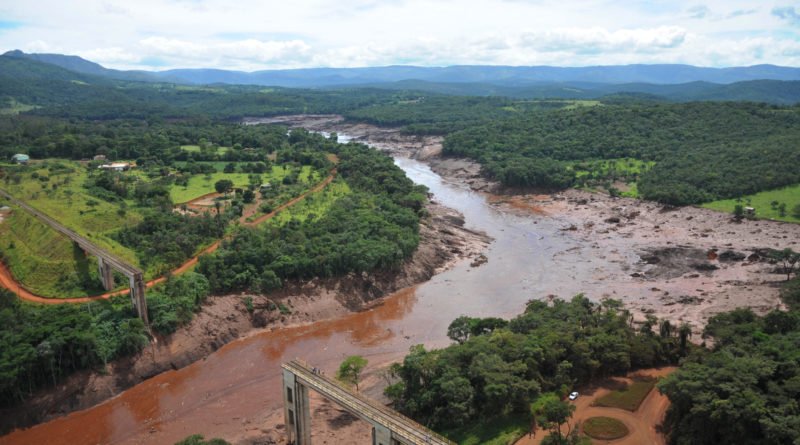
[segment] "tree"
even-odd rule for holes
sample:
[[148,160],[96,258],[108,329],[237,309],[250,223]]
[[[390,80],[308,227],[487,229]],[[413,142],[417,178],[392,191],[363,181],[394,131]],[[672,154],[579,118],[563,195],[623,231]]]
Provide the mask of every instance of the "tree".
[[[553,399],[547,401],[543,407],[543,414],[548,423],[551,430],[550,436],[554,436],[558,439],[554,442],[560,444],[564,443],[566,437],[570,436],[571,428],[568,423],[576,407],[574,405],[561,400]],[[568,424],[568,429],[567,433],[562,435],[561,429],[564,424]]]
[[791,248],[787,248],[781,251],[777,251],[773,254],[774,258],[781,262],[783,267],[782,268],[783,272],[787,275],[786,281],[790,281],[792,273],[794,273],[797,266],[798,262],[800,262],[800,253],[794,252]]
[[357,355],[347,357],[342,363],[341,363],[336,375],[339,380],[350,384],[355,385],[357,392],[361,373],[368,363],[368,361],[362,357]]
[[680,349],[682,354],[685,352],[687,344],[687,340],[692,337],[692,332],[690,323],[683,322],[680,326],[678,330],[679,341],[680,345]]
[[800,204],[796,204],[792,209],[792,216],[794,216],[796,218],[800,218]]
[[448,326],[447,335],[450,339],[460,344],[462,344],[468,340],[470,334],[472,319],[467,316],[461,316],[457,318]]
[[215,189],[218,193],[222,194],[226,194],[230,192],[233,188],[233,182],[227,179],[223,179],[218,181],[215,183]]
[[251,203],[253,202],[255,198],[255,194],[252,190],[248,189],[247,189],[243,192],[243,196],[242,198],[245,203]]
[[737,203],[734,207],[734,211],[733,212],[734,218],[737,222],[742,220],[744,216],[744,209],[742,205]]
[[669,320],[665,319],[661,321],[659,328],[660,336],[663,338],[667,338],[671,337],[673,328]]

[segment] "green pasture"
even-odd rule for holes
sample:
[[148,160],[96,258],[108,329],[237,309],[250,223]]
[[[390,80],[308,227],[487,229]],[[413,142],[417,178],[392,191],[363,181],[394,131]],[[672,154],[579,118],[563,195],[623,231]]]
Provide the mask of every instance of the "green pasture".
[[[800,184],[791,186],[762,192],[752,195],[744,196],[740,200],[732,199],[720,200],[702,204],[703,207],[723,212],[732,214],[736,205],[741,205],[744,207],[753,207],[757,218],[766,219],[771,219],[789,222],[800,223],[800,218],[794,216],[793,210],[796,206],[800,206]],[[785,213],[782,217],[779,207],[781,203],[785,204]],[[778,203],[778,206],[773,206],[774,201]]]
[[[202,148],[198,145],[181,145],[181,150],[192,153],[198,153],[202,151]],[[228,147],[216,147],[216,154],[223,155],[228,152],[232,148]]]
[[[247,187],[250,182],[250,173],[225,173],[221,171],[227,163],[223,162],[213,164],[223,164],[217,169],[217,173],[213,173],[208,175],[203,174],[199,174],[191,176],[187,186],[173,185],[170,190],[170,196],[173,202],[177,204],[185,203],[207,194],[216,192],[215,187],[215,183],[220,180],[225,179],[231,180],[234,184],[234,187]],[[290,167],[279,165],[274,165],[269,173],[261,173],[262,183],[281,181],[290,173]],[[306,182],[313,172],[312,167],[308,166],[303,166],[298,177],[299,181],[303,182],[305,176]]]
[[317,193],[311,194],[301,201],[277,214],[275,217],[269,220],[268,224],[280,226],[294,219],[304,221],[310,216],[317,218],[321,217],[326,214],[336,200],[351,193],[351,189],[346,182],[340,179],[336,179],[324,189]]
[[[120,206],[92,196],[88,192],[83,186],[88,175],[86,168],[76,162],[61,160],[50,160],[35,165],[32,169],[22,173],[23,177],[19,184],[11,182],[1,185],[12,195],[44,213],[98,245],[135,265],[139,264],[134,252],[113,240],[110,235],[123,227],[136,225],[143,219],[131,202],[123,212]],[[61,169],[51,172],[45,167],[57,162],[70,170]],[[33,178],[34,173],[38,174],[39,178]]]

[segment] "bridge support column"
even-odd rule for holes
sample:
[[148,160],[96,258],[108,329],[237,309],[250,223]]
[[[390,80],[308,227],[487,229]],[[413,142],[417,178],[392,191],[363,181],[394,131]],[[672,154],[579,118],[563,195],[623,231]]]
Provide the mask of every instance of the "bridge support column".
[[373,435],[373,445],[393,445],[397,442],[392,442],[392,433],[389,429],[382,425],[377,424],[373,424],[372,437]]
[[145,296],[146,285],[144,279],[143,274],[139,273],[129,277],[130,287],[130,295],[134,308],[139,316],[146,325],[149,325],[148,311]]
[[110,291],[115,287],[113,271],[112,266],[108,263],[101,257],[98,257],[98,270],[101,281],[103,286],[106,291]]
[[288,444],[297,445],[311,445],[311,439],[310,410],[308,393],[308,389],[297,381],[294,374],[284,369],[283,372],[283,391],[285,418],[285,422],[287,434]]

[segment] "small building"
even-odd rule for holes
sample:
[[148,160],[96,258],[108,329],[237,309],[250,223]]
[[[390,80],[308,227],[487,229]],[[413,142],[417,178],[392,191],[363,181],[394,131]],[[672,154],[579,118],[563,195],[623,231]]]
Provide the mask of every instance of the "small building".
[[18,164],[26,164],[28,163],[30,159],[29,155],[25,154],[16,154],[11,157],[12,161]]
[[106,155],[100,154],[96,155],[93,158],[94,161],[106,161],[107,159]]
[[744,210],[744,215],[750,217],[755,216],[755,208],[753,207],[745,207]]
[[259,190],[261,194],[262,193],[268,192],[271,188],[271,184],[269,183],[264,183],[263,185],[262,183]]
[[117,162],[119,163],[104,164],[99,166],[98,168],[100,169],[118,171],[118,172],[127,171],[131,168],[131,165],[127,163],[121,162]]
[[4,205],[0,205],[0,213],[5,214],[9,213],[11,212],[11,208],[8,206]]

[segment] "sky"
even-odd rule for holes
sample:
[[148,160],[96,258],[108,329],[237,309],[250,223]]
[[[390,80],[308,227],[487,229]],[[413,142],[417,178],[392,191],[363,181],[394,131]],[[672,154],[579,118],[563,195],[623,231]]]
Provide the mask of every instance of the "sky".
[[800,4],[788,1],[730,0],[685,1],[681,0],[424,0],[75,0],[0,0],[0,52],[19,48],[25,52],[75,54],[110,68],[160,70],[176,68],[215,68],[251,71],[255,70],[316,67],[353,67],[398,65],[443,66],[468,64],[585,66],[642,63],[679,63],[717,67],[769,64],[800,67]]

